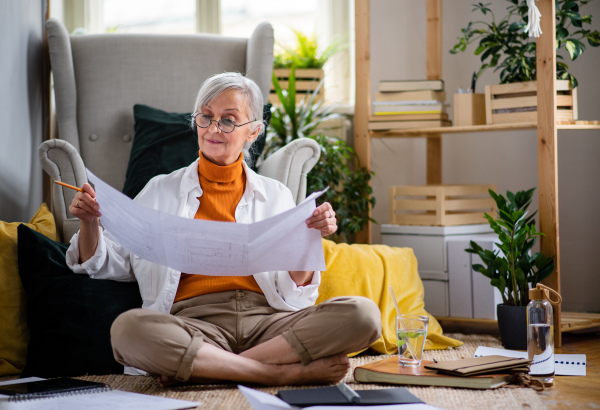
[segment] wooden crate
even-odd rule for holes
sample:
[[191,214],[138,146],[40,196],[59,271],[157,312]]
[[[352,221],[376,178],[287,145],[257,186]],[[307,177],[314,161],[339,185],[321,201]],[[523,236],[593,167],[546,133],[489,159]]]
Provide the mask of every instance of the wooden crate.
[[[486,85],[485,90],[486,124],[505,124],[527,122],[537,122],[537,81],[525,82],[487,86]],[[577,100],[576,89],[571,88],[570,82],[566,80],[556,80],[557,95],[556,100],[557,108],[555,117],[557,121],[572,121],[577,119]]]
[[392,224],[430,226],[449,226],[471,224],[487,224],[488,222],[484,217],[484,211],[494,217],[496,216],[494,200],[489,195],[488,189],[496,190],[495,185],[427,185],[423,186],[390,186],[390,204],[391,216],[390,220]]
[[[324,76],[324,72],[323,69],[295,69],[296,89],[296,101],[299,102],[305,97],[307,92],[315,89]],[[285,90],[288,86],[288,81],[291,70],[289,69],[274,69],[273,71],[278,80],[281,87]],[[280,102],[272,83],[269,98],[269,102],[273,104],[279,104]],[[314,101],[322,101],[324,98],[324,89],[322,86]]]

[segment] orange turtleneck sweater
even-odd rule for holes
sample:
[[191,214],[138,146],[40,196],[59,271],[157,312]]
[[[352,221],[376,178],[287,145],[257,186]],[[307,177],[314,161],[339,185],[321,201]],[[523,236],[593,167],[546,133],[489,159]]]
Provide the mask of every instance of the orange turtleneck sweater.
[[[200,159],[198,165],[198,174],[203,193],[199,199],[200,205],[195,215],[195,219],[235,222],[235,210],[244,192],[246,181],[246,177],[242,163],[243,159],[243,153],[234,164],[223,166],[216,165],[204,157],[200,150]],[[263,293],[253,276],[213,276],[182,273],[175,299],[176,302],[200,295],[231,290],[246,290]]]

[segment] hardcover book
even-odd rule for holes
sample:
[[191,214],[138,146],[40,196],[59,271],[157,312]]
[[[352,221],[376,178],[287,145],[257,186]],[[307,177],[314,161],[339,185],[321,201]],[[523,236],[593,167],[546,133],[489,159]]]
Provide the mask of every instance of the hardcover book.
[[424,91],[415,91],[393,92],[377,92],[375,97],[375,101],[385,102],[388,101],[411,101],[432,100],[436,100],[442,102],[446,101],[446,93],[442,91],[422,90]]
[[451,121],[445,120],[422,120],[418,121],[377,121],[368,123],[368,130],[379,130],[402,129],[419,128],[442,127],[450,126],[452,125]]
[[423,403],[423,401],[412,394],[405,388],[378,389],[372,390],[353,390],[344,383],[333,386],[303,389],[280,390],[277,395],[281,399],[289,404],[302,407],[318,405],[351,405],[366,406],[396,404]]
[[404,113],[393,115],[387,115],[379,113],[374,115],[369,116],[369,121],[392,121],[425,120],[448,120],[448,113],[421,114]]
[[379,82],[379,92],[387,92],[410,91],[432,90],[433,91],[444,91],[444,84],[443,80],[409,80],[401,81],[397,80],[387,81],[384,80]]
[[395,115],[404,113],[409,114],[426,114],[445,113],[446,108],[444,104],[440,103],[434,104],[425,104],[403,105],[404,104],[396,105],[374,105],[373,109],[374,115]]
[[506,384],[512,379],[512,375],[508,373],[491,374],[472,376],[468,377],[443,374],[433,370],[425,368],[426,365],[433,365],[435,362],[423,360],[420,367],[400,367],[397,356],[394,356],[380,361],[367,364],[356,368],[354,372],[354,378],[360,382],[383,383],[409,385],[441,386],[450,387],[478,389],[486,389],[495,388]]

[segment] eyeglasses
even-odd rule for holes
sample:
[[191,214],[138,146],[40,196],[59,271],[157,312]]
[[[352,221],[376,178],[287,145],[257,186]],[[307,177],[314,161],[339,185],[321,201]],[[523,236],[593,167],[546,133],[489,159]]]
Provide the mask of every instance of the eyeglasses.
[[258,120],[253,120],[246,123],[237,125],[232,120],[225,118],[221,118],[218,122],[217,120],[213,120],[209,117],[201,113],[196,113],[191,116],[194,120],[196,125],[201,128],[208,128],[213,121],[216,122],[219,129],[220,130],[225,133],[230,133],[234,131],[236,127],[240,127],[256,121]]

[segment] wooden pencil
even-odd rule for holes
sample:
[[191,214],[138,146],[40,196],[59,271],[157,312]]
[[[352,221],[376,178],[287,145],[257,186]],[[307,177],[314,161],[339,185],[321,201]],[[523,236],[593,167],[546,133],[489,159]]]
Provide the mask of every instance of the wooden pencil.
[[81,188],[71,185],[58,181],[55,180],[54,182],[59,185],[75,190],[81,192],[85,192]]

